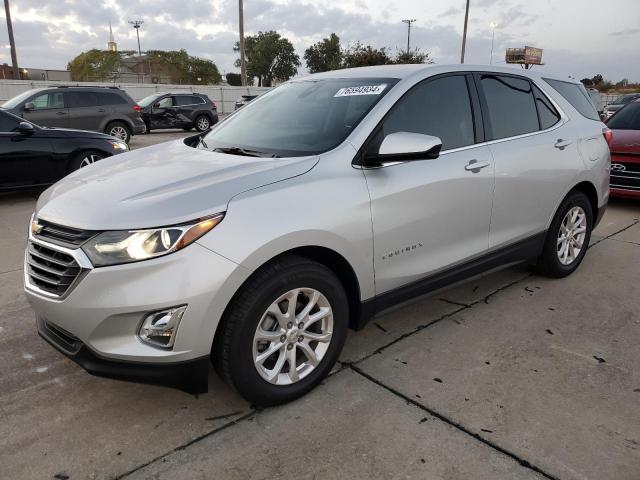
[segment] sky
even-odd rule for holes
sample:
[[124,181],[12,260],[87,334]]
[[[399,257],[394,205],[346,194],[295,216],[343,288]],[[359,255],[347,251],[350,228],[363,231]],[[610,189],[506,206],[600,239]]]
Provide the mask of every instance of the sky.
[[[62,69],[80,52],[94,48],[106,49],[110,21],[119,49],[137,49],[135,33],[127,21],[141,18],[145,22],[140,30],[142,49],[176,50],[183,48],[193,55],[213,60],[222,73],[236,70],[233,46],[238,37],[238,5],[236,0],[11,0],[11,10],[20,67]],[[612,0],[596,3],[577,0],[471,0],[465,63],[486,64],[491,63],[492,23],[496,23],[493,64],[504,65],[505,48],[528,45],[542,48],[545,65],[535,68],[559,75],[577,78],[590,77],[598,73],[615,82],[623,78],[640,82],[640,0]],[[306,73],[303,57],[305,48],[335,31],[345,47],[358,41],[377,47],[388,47],[392,53],[406,47],[407,26],[401,19],[416,19],[411,30],[411,46],[428,53],[437,64],[459,63],[465,0],[245,0],[245,35],[273,29],[293,42],[301,61],[300,75]],[[0,63],[11,63],[6,22],[0,22]]]

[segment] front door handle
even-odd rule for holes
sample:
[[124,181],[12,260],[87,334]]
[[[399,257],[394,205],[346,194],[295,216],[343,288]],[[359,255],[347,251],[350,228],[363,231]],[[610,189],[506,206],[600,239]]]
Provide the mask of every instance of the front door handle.
[[485,161],[480,161],[473,159],[475,160],[471,160],[465,167],[465,170],[470,171],[473,173],[478,173],[482,169],[489,166],[491,162]]
[[568,146],[572,144],[572,142],[573,141],[569,140],[558,139],[554,145],[554,147],[559,149],[562,150]]
[[55,115],[66,115],[66,112],[61,111],[59,111],[55,113],[57,114]]

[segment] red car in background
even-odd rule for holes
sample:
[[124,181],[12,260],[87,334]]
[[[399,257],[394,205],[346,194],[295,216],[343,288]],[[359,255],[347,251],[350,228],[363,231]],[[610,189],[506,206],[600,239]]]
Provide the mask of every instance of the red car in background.
[[606,121],[606,125],[612,131],[612,138],[610,142],[611,157],[610,190],[611,196],[633,198],[640,198],[640,100],[635,100],[621,109]]

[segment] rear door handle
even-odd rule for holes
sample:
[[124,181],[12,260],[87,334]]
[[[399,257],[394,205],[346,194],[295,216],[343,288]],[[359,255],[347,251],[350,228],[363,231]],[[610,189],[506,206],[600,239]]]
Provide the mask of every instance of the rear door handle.
[[558,139],[554,145],[554,147],[559,149],[562,150],[573,143],[571,140],[568,140]]
[[470,171],[473,173],[478,173],[482,169],[489,166],[491,162],[485,161],[480,161],[473,159],[475,160],[472,160],[464,167],[466,171]]
[[57,113],[56,111],[56,115],[66,115],[66,112],[62,111],[58,111]]
[[106,111],[106,110],[102,108],[99,108],[97,111],[101,113],[107,112]]

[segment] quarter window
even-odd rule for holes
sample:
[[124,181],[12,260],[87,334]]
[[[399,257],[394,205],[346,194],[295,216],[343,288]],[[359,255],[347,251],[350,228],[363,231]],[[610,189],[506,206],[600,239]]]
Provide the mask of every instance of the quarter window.
[[481,83],[487,105],[492,139],[500,139],[530,133],[539,130],[538,116],[534,99],[532,87],[528,80],[506,76],[490,75],[481,75]]
[[370,148],[377,150],[384,137],[392,133],[401,132],[419,133],[439,137],[443,142],[443,151],[470,145],[474,143],[474,129],[472,109],[465,75],[456,75],[427,80],[412,89],[398,101],[383,123]]
[[548,79],[543,79],[550,85],[583,116],[589,119],[600,121],[600,118],[593,103],[589,97],[587,92],[583,85],[563,81]]
[[558,112],[541,90],[534,86],[534,91],[538,113],[540,121],[540,128],[543,130],[547,129],[559,122],[560,118],[560,114]]

